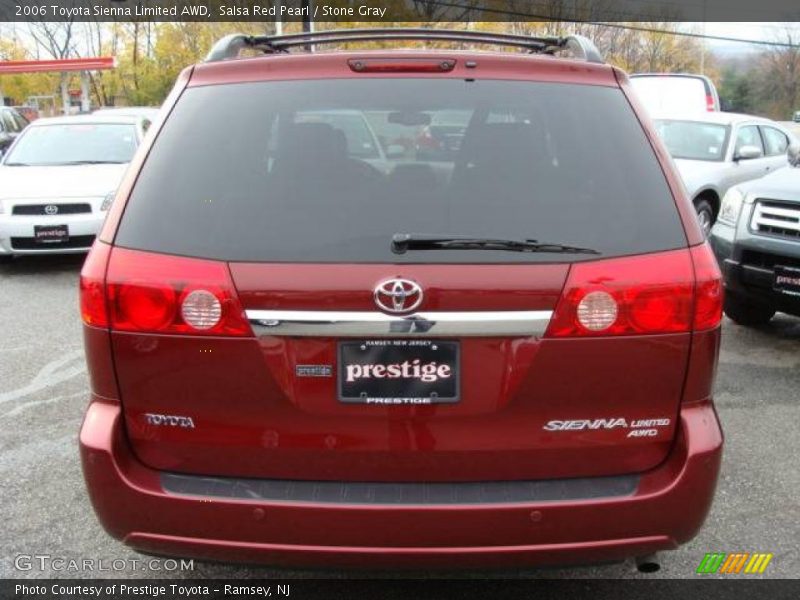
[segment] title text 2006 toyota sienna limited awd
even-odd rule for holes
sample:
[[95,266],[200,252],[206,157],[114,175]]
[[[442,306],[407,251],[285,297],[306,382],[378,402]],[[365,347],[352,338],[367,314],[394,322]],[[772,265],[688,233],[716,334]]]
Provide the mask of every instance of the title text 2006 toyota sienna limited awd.
[[[490,567],[618,560],[675,548],[697,534],[711,505],[721,459],[722,435],[711,397],[722,319],[720,273],[666,153],[621,71],[604,64],[592,44],[583,38],[548,39],[446,31],[355,30],[267,38],[231,36],[215,46],[205,63],[183,71],[163,110],[166,117],[140,149],[81,273],[81,303],[92,396],[79,438],[83,465],[93,507],[109,534],[144,552],[292,565]],[[520,46],[531,53],[433,50],[297,51],[303,44],[419,37]],[[445,150],[418,155],[420,135],[446,111],[449,122]],[[264,51],[265,56],[236,58],[242,48]],[[224,118],[209,118],[211,108],[224,108]]]

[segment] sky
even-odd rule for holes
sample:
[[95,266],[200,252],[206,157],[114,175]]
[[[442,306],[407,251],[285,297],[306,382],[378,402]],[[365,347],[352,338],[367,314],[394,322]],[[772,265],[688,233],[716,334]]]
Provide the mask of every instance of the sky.
[[[783,36],[787,26],[794,28],[798,31],[797,37],[800,42],[800,24],[796,23],[762,22],[709,22],[707,23],[687,23],[686,25],[694,31],[708,35],[758,40],[773,41],[779,36]],[[764,47],[748,44],[707,40],[707,47],[712,50],[725,53],[741,53],[757,51]]]

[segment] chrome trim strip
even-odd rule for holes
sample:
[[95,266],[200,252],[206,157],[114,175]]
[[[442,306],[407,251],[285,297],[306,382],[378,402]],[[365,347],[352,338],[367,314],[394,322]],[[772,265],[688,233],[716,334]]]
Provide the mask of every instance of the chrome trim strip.
[[762,199],[758,199],[752,214],[750,229],[754,231],[794,239],[800,234],[800,209],[785,202]]
[[303,311],[281,310],[247,310],[246,315],[257,336],[366,337],[410,337],[455,336],[459,337],[500,336],[541,337],[546,330],[552,315],[552,311],[419,312],[409,315],[390,315],[375,311]]

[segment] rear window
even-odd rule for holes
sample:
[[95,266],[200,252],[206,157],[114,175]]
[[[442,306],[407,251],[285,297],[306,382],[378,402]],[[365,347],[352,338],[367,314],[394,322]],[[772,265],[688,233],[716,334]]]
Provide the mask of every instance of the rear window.
[[[391,252],[392,234],[406,233],[525,239],[593,248],[610,257],[685,247],[685,236],[663,172],[633,112],[619,88],[527,82],[408,79],[342,79],[322,81],[261,82],[187,89],[162,128],[134,188],[115,240],[118,245],[144,250],[233,261],[442,263],[497,263],[583,260],[587,256],[504,252],[500,250],[413,250],[399,256]],[[226,119],[206,118],[224,106]]]

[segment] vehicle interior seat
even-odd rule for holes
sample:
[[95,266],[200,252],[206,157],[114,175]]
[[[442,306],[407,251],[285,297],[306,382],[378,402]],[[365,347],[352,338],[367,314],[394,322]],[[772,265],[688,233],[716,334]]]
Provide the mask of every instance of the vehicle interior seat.
[[465,134],[454,168],[447,200],[453,207],[452,214],[472,230],[478,214],[485,214],[485,202],[493,202],[507,210],[529,211],[532,191],[553,177],[552,169],[557,169],[548,155],[544,125],[532,121],[525,122],[480,124],[470,127]]

